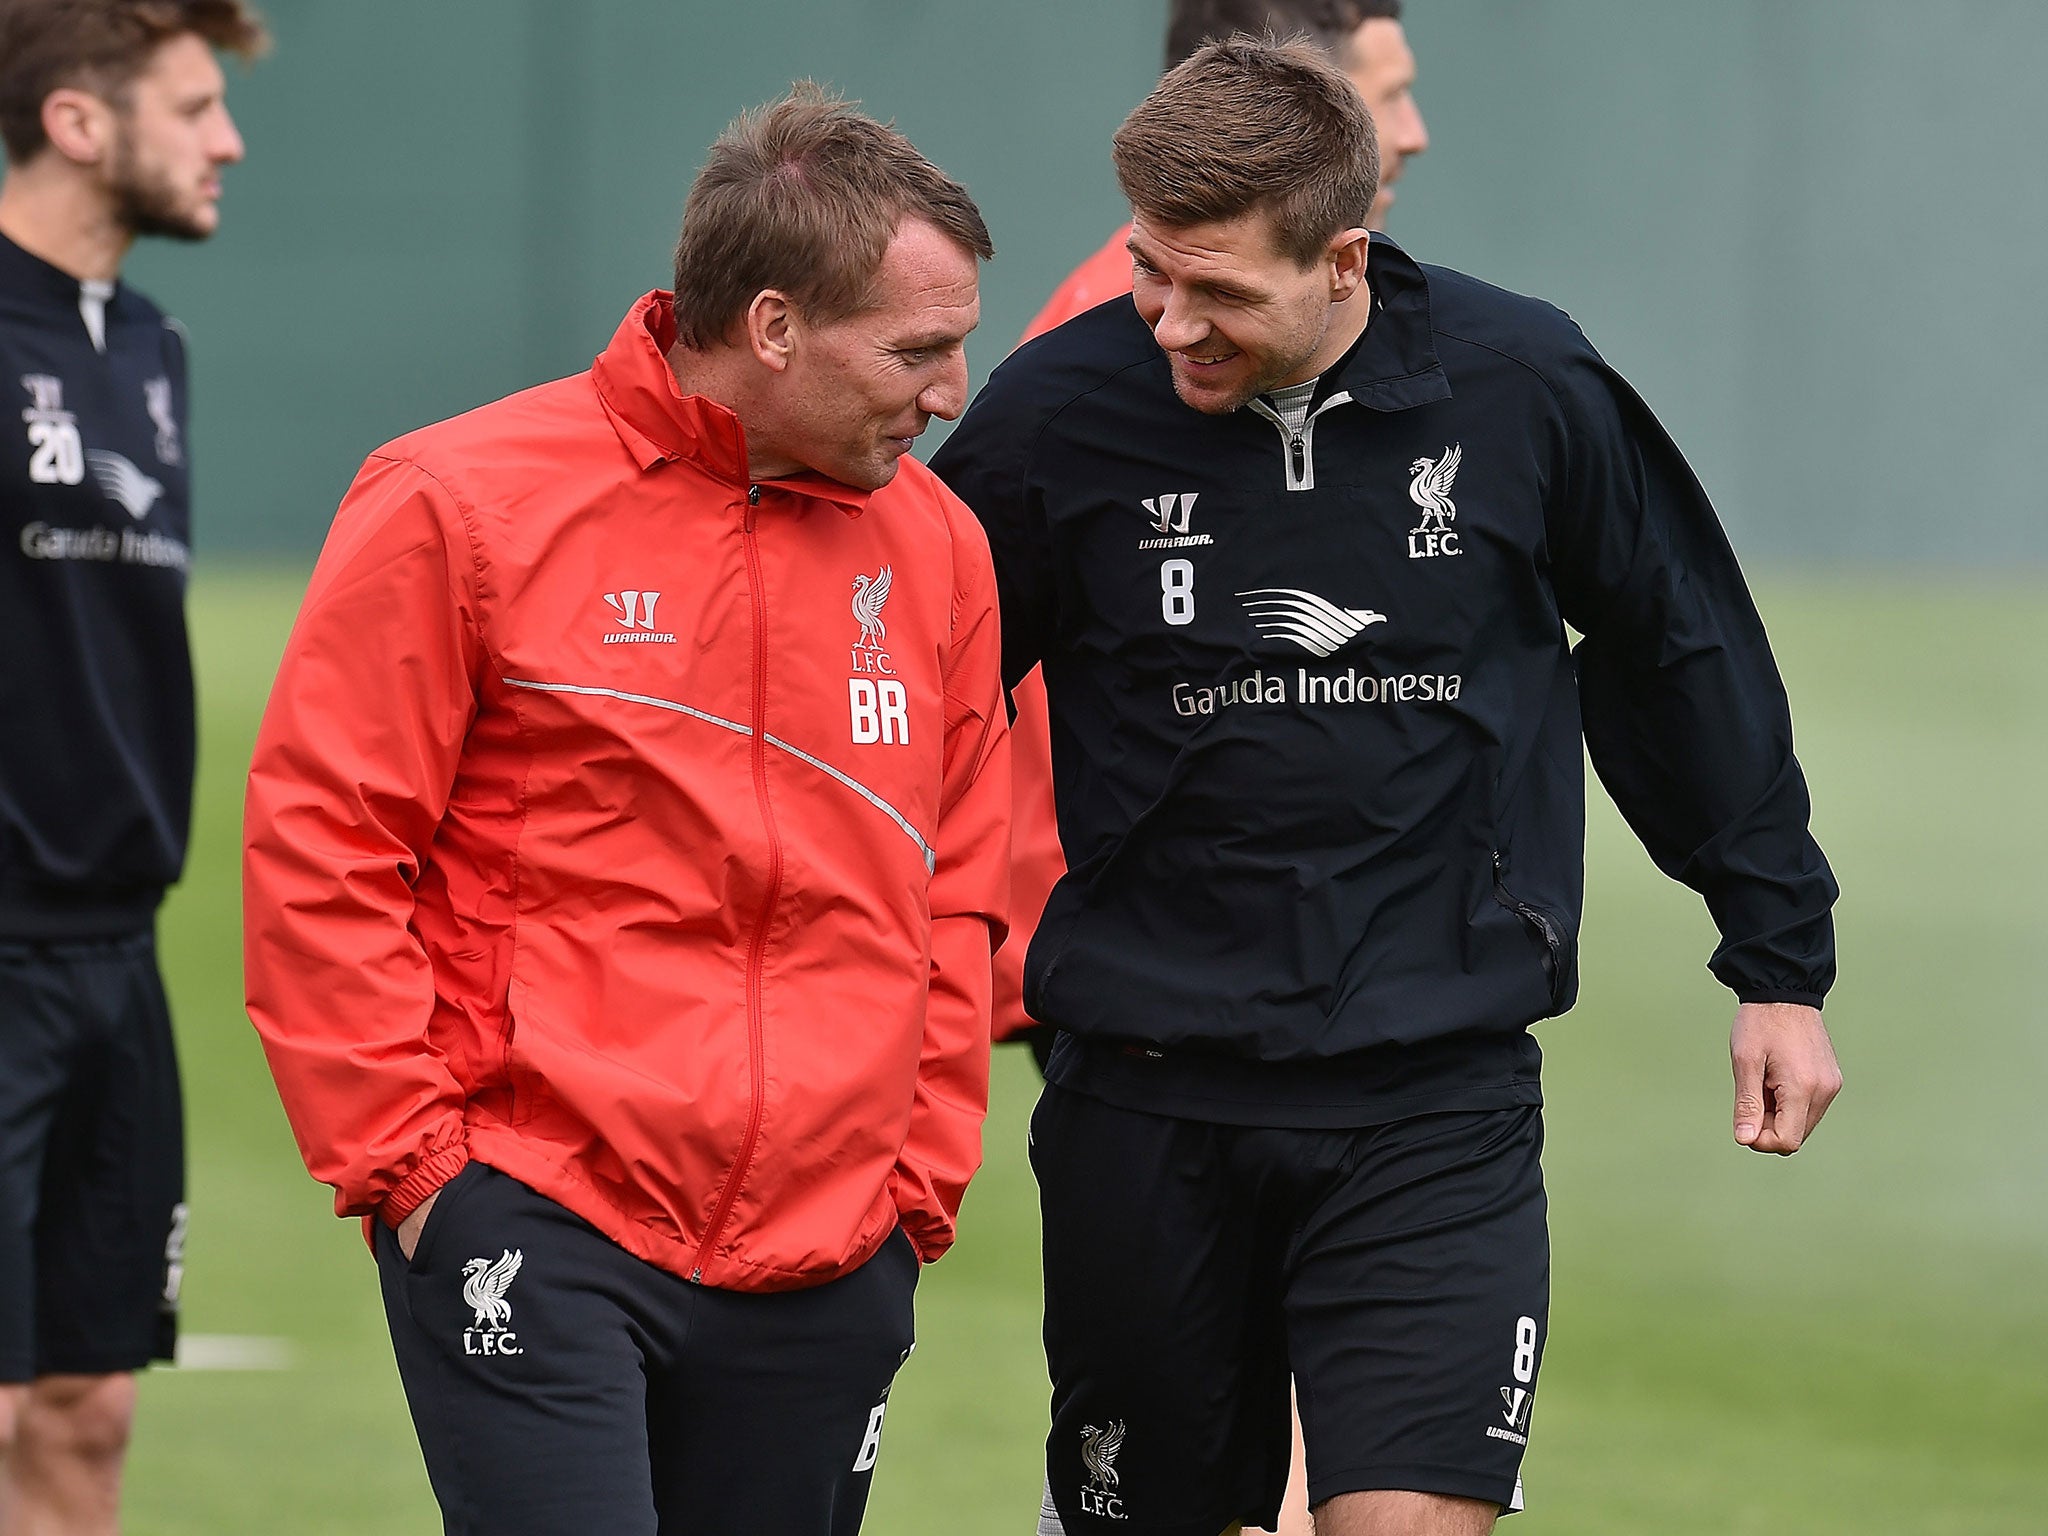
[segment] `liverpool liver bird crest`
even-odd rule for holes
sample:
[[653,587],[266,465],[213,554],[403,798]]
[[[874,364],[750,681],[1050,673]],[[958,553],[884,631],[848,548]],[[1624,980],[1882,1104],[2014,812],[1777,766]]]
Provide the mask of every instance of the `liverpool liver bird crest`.
[[511,1319],[511,1306],[504,1296],[523,1264],[523,1250],[505,1250],[497,1261],[475,1257],[464,1264],[463,1300],[475,1311],[475,1328],[503,1329]]
[[881,610],[889,595],[893,578],[892,566],[884,565],[873,578],[863,574],[856,575],[853,582],[852,612],[861,625],[860,636],[856,643],[857,648],[881,649],[886,633]]
[[1091,1482],[1100,1490],[1107,1491],[1116,1488],[1120,1481],[1115,1462],[1124,1439],[1125,1426],[1122,1420],[1109,1421],[1100,1429],[1091,1424],[1083,1428],[1084,1441],[1081,1453],[1085,1469]]
[[1456,515],[1456,506],[1449,494],[1462,460],[1462,449],[1460,444],[1448,446],[1438,460],[1418,457],[1409,467],[1413,478],[1409,491],[1411,499],[1423,512],[1423,517],[1415,532],[1435,531],[1446,532]]

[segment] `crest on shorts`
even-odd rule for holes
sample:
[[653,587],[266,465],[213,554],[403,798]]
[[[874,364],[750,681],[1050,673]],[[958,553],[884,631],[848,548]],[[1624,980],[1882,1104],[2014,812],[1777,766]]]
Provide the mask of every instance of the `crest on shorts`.
[[1114,1491],[1121,1482],[1115,1464],[1124,1439],[1125,1426],[1122,1420],[1106,1421],[1105,1427],[1098,1428],[1091,1424],[1083,1428],[1082,1460],[1091,1485],[1101,1492]]
[[1121,1521],[1129,1519],[1120,1490],[1121,1476],[1115,1464],[1125,1439],[1125,1423],[1120,1420],[1107,1420],[1099,1427],[1091,1423],[1083,1428],[1081,1454],[1086,1480],[1078,1492],[1078,1503],[1084,1511],[1102,1518]]

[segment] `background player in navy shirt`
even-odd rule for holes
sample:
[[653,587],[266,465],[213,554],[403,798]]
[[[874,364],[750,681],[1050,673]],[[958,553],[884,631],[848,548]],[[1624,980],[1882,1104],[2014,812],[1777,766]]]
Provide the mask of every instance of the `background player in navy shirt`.
[[252,57],[266,43],[262,25],[239,0],[0,0],[0,131],[8,161],[0,196],[0,592],[0,1100],[0,1529],[45,1533],[113,1532],[135,1397],[134,1371],[174,1350],[185,1221],[181,1106],[171,1031],[154,952],[154,912],[184,863],[193,771],[193,700],[183,602],[189,555],[185,353],[181,333],[145,298],[119,283],[121,262],[138,235],[204,240],[218,227],[222,168],[243,157],[214,48]]

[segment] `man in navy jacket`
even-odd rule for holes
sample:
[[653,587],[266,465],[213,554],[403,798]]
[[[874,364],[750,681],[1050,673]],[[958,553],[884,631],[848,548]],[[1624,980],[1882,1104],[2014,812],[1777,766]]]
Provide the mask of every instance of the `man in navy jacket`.
[[10,1529],[76,1533],[113,1531],[135,1392],[133,1372],[174,1349],[185,1226],[181,1106],[171,1031],[154,952],[155,909],[183,866],[193,778],[193,698],[183,603],[189,556],[186,361],[182,332],[118,273],[139,234],[200,241],[217,227],[221,169],[242,157],[214,48],[252,55],[265,42],[261,23],[236,0],[0,0],[0,128],[9,162],[0,202],[0,468],[0,997],[0,1522]]
[[1026,963],[1026,1004],[1061,1031],[1033,1128],[1045,1223],[1052,1529],[1204,1535],[1271,1517],[1287,1470],[1286,1382],[1296,1377],[1319,1532],[1482,1532],[1515,1507],[1549,1305],[1536,1022],[1572,1005],[1583,870],[1583,749],[1659,866],[1702,893],[1723,935],[1710,967],[1735,993],[1736,1140],[1761,1152],[1794,1152],[1841,1085],[1819,1006],[1833,976],[1832,877],[1812,837],[1784,692],[1738,567],[1703,492],[1647,408],[1557,309],[1415,261],[1366,227],[1378,176],[1371,125],[1344,79],[1313,52],[1238,38],[1208,46],[1165,78],[1116,135],[1117,172],[1133,207],[1134,291],[1027,345],[999,370],[934,463],[989,529],[1004,609],[1006,676],[1044,666],[1066,876],[1053,893]]

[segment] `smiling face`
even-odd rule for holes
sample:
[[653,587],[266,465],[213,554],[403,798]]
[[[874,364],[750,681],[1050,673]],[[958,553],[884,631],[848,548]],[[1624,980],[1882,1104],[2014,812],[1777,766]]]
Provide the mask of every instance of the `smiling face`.
[[225,79],[209,45],[195,34],[182,34],[163,43],[113,104],[113,127],[101,173],[118,221],[129,233],[201,241],[216,231],[220,220],[221,168],[243,159],[244,146],[224,103]]
[[1136,214],[1129,243],[1133,261],[1133,302],[1169,358],[1175,391],[1186,405],[1212,415],[1237,410],[1259,393],[1310,380],[1339,359],[1364,327],[1365,231],[1341,231],[1324,255],[1305,268],[1275,248],[1269,215],[1257,211],[1231,219],[1175,228]]
[[1405,159],[1426,152],[1430,140],[1412,90],[1418,69],[1400,21],[1382,17],[1365,20],[1353,34],[1343,61],[1344,70],[1371,112],[1377,133],[1380,162],[1380,185],[1368,221],[1368,228],[1382,230],[1388,209],[1396,197],[1391,186],[1402,176]]
[[877,490],[895,477],[898,462],[935,416],[952,421],[963,411],[969,390],[964,341],[979,319],[977,259],[931,223],[906,217],[887,246],[864,308],[839,320],[813,323],[791,308],[784,319],[785,358],[748,425],[750,459],[810,469],[857,489]]

